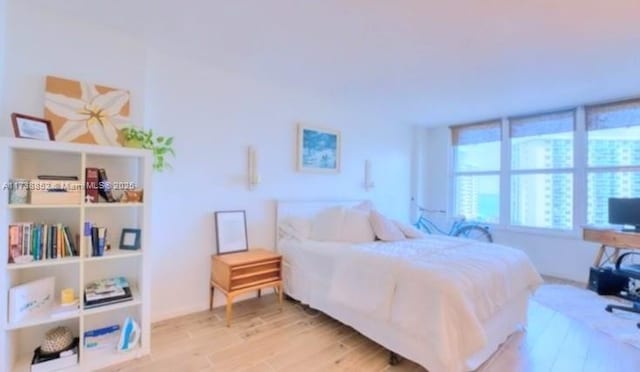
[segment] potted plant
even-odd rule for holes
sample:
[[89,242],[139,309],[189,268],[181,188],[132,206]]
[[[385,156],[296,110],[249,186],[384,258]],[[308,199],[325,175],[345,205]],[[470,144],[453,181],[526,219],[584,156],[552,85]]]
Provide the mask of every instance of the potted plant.
[[164,137],[162,136],[154,137],[152,128],[146,131],[142,128],[134,127],[127,127],[122,130],[124,139],[124,143],[123,144],[125,147],[149,149],[153,151],[154,159],[153,169],[159,172],[161,172],[172,167],[167,161],[166,157],[170,155],[175,157],[175,153],[172,147],[173,137]]

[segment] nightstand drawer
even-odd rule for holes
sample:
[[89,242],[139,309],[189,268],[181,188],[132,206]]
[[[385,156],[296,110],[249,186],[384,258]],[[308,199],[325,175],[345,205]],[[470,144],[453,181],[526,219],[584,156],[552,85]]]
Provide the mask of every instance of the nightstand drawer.
[[252,263],[250,264],[238,265],[231,268],[231,274],[232,278],[234,278],[243,275],[249,275],[253,273],[262,272],[268,270],[280,270],[280,258],[272,260]]
[[266,284],[272,282],[279,282],[280,278],[278,274],[269,273],[271,274],[264,274],[248,278],[238,279],[236,280],[232,279],[231,284],[231,291],[239,290],[245,288]]

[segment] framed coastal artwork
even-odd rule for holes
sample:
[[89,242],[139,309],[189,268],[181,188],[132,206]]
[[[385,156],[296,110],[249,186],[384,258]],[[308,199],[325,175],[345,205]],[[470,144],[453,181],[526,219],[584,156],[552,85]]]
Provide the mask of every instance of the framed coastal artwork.
[[9,323],[15,323],[30,320],[47,313],[51,310],[54,302],[55,277],[48,277],[12,287],[9,291]]
[[123,138],[121,131],[124,127],[130,126],[130,93],[126,90],[108,87],[92,83],[51,76],[46,76],[45,105],[45,118],[51,122],[55,136],[55,141],[72,142],[116,146],[122,146]]
[[341,141],[341,136],[339,131],[303,125],[298,125],[297,158],[297,167],[298,171],[304,171],[330,173],[338,173],[340,169]]

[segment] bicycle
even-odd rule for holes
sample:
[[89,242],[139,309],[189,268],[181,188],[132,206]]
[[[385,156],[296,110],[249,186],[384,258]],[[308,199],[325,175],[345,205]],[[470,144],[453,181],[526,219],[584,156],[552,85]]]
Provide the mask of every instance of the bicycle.
[[439,227],[424,214],[429,213],[440,213],[444,214],[447,212],[443,210],[431,210],[418,206],[420,213],[418,220],[414,224],[415,227],[422,231],[432,234],[435,232],[445,235],[460,237],[486,242],[492,243],[493,239],[488,227],[489,226],[483,226],[475,222],[467,221],[465,217],[460,217],[454,220],[448,232],[445,231]]

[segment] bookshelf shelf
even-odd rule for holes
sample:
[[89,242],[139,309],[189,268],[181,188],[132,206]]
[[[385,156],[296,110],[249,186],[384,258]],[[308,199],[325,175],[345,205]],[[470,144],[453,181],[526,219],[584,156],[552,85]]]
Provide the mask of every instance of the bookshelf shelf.
[[[58,326],[68,327],[80,339],[79,364],[63,371],[85,371],[102,369],[150,353],[150,262],[148,258],[151,204],[148,199],[141,203],[86,203],[83,199],[77,204],[10,204],[7,190],[0,195],[0,231],[0,343],[0,371],[29,371],[34,350],[41,344],[44,333]],[[16,179],[35,179],[40,175],[61,175],[76,176],[83,186],[86,181],[85,172],[87,168],[105,169],[110,181],[134,184],[136,188],[142,188],[146,195],[151,195],[152,155],[149,150],[56,142],[50,142],[0,137],[0,183]],[[13,287],[47,277],[55,277],[55,300],[59,300],[61,289],[74,288],[76,297],[82,300],[84,288],[93,281],[123,276],[131,284],[132,300],[88,309],[82,308],[62,313],[57,309],[47,314],[16,323],[8,323],[9,291]],[[9,225],[26,226],[31,223],[37,226],[63,225],[69,228],[68,237],[74,236],[79,256],[49,259],[24,263],[9,263]],[[141,341],[137,349],[127,353],[119,353],[111,349],[97,350],[84,350],[84,332],[116,324],[121,326],[127,316],[134,318],[141,327]],[[99,257],[85,257],[84,252],[92,252],[91,242],[82,237],[86,221],[97,227],[106,228],[106,243],[117,248],[123,229],[140,229],[141,249],[133,251],[114,249]],[[18,239],[19,247],[37,247]],[[120,193],[114,189],[114,197]],[[25,230],[20,229],[20,238]],[[34,236],[40,239],[38,231]]]
[[143,207],[145,203],[87,203],[83,205],[86,208],[130,208]]
[[20,264],[14,264],[16,263],[6,265],[7,270],[16,270],[33,268],[62,265],[79,264],[81,259],[78,257],[67,257],[63,258],[51,259]]
[[138,290],[132,288],[132,296],[133,296],[132,300],[127,301],[108,305],[101,306],[89,309],[83,309],[82,312],[85,316],[98,314],[108,312],[125,308],[137,306],[141,304],[142,302],[140,294]]
[[103,256],[92,257],[88,257],[84,258],[85,261],[90,262],[109,260],[118,259],[124,259],[134,257],[139,257],[144,254],[140,251],[130,251],[117,249],[107,253]]
[[144,356],[144,350],[137,349],[124,353],[120,353],[110,349],[99,349],[95,350],[86,350],[83,357],[86,362],[82,365],[87,369],[92,371],[100,368],[100,366],[107,365],[112,365],[121,363]]
[[18,330],[24,328],[32,327],[52,323],[57,323],[64,320],[75,319],[80,317],[80,309],[71,313],[58,316],[53,316],[50,314],[45,314],[37,318],[28,321],[15,323],[9,323],[5,325],[5,330]]
[[82,206],[79,204],[9,204],[8,207],[10,209],[77,209]]

